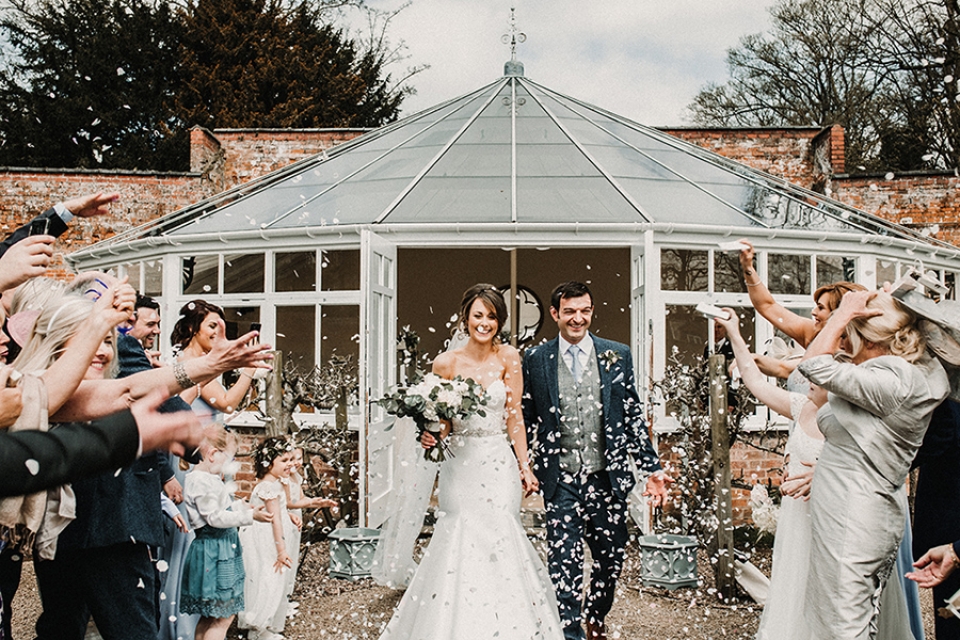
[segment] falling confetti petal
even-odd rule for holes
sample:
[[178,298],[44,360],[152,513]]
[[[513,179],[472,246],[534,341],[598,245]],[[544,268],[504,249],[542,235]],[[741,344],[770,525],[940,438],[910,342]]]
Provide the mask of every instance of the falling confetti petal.
[[31,475],[36,476],[40,470],[40,466],[38,461],[34,459],[29,459],[25,461],[25,465],[27,469]]

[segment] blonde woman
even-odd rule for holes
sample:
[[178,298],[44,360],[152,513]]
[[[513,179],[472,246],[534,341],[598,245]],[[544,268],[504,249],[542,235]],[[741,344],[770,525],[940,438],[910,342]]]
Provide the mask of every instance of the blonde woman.
[[[804,606],[809,615],[814,638],[867,639],[876,631],[876,600],[893,567],[907,512],[904,482],[911,463],[921,443],[933,411],[949,392],[948,378],[939,363],[926,354],[924,341],[916,328],[914,315],[887,293],[849,292],[809,346],[798,368],[805,377],[829,391],[828,402],[818,413],[818,425],[825,438],[811,493],[810,506],[813,534],[810,568]],[[832,356],[842,346],[850,361],[845,363]]]

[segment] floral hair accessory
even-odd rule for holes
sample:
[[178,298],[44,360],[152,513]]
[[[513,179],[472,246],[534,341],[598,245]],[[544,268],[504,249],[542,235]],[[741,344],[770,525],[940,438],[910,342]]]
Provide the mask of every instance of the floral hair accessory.
[[600,354],[600,359],[604,364],[607,371],[609,372],[612,366],[613,366],[622,359],[622,356],[617,352],[611,349],[609,349]]
[[286,453],[293,451],[293,445],[284,438],[275,436],[266,439],[258,446],[254,453],[255,462],[257,467],[261,468],[264,472],[270,468],[275,460]]

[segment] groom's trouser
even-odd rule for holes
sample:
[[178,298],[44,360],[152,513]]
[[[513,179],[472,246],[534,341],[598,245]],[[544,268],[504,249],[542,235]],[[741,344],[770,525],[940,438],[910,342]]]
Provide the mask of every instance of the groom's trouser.
[[[581,620],[603,621],[612,607],[617,579],[621,571],[628,537],[626,500],[616,497],[612,492],[607,471],[602,471],[582,478],[564,474],[552,498],[545,501],[549,572],[556,591],[565,640],[581,640],[584,636]],[[589,545],[593,561],[590,578],[590,585],[581,614],[583,571],[583,540]]]

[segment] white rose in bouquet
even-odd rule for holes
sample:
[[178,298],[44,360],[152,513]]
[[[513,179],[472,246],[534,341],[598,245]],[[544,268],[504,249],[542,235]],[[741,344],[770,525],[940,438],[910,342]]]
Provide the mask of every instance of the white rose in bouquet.
[[437,395],[436,402],[439,404],[444,404],[451,409],[455,411],[458,411],[461,405],[462,397],[456,390],[450,389],[442,389]]

